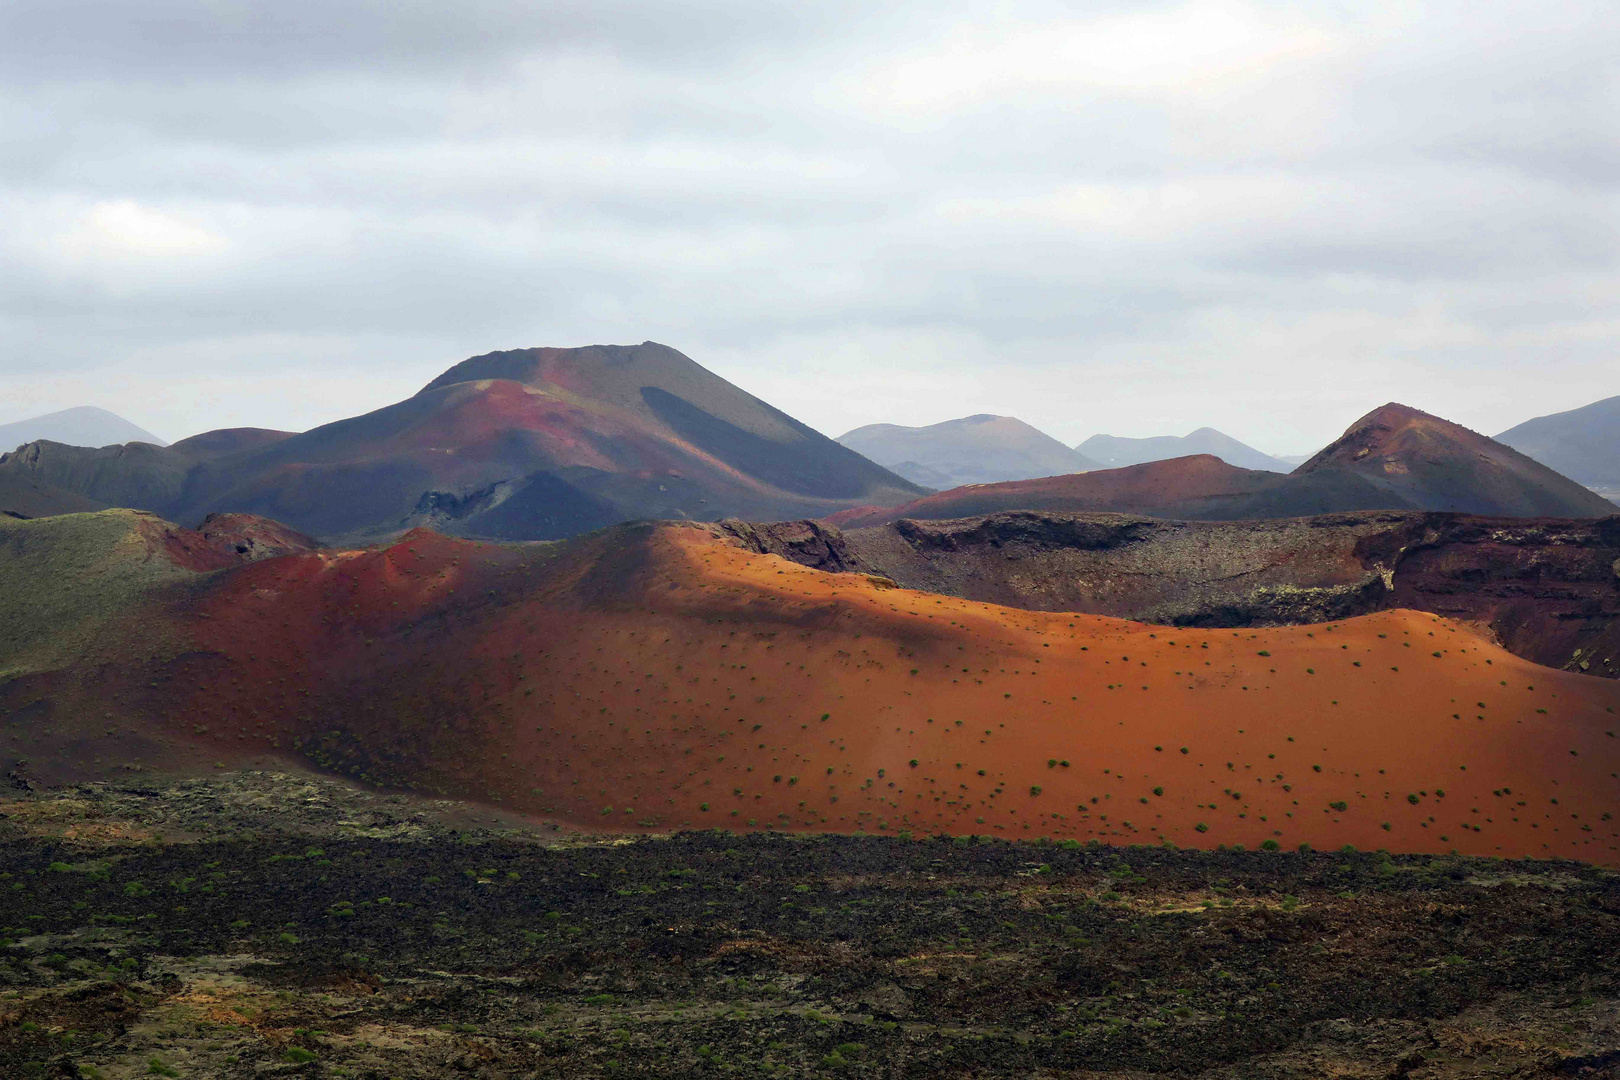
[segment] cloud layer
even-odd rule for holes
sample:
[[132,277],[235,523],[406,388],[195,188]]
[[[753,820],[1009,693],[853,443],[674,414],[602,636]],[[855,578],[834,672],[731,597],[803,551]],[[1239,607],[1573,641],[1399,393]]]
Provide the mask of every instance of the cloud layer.
[[300,428],[395,401],[465,354],[524,345],[663,340],[832,435],[866,422],[928,423],[977,411],[1013,413],[1062,438],[1180,433],[1207,423],[1276,453],[1310,449],[1383,400],[1400,399],[1487,431],[1620,392],[1617,239],[1620,233],[1619,16],[1610,4],[1056,3],[868,5],[743,2],[462,3],[13,0],[0,52],[0,386],[0,422],[79,403],[107,406],[170,438],[227,423]]

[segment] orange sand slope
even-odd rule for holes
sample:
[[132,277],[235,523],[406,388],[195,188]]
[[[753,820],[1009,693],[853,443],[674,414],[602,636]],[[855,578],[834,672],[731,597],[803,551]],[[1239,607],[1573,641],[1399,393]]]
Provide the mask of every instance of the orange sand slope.
[[823,573],[733,547],[702,528],[661,525],[614,529],[563,547],[479,545],[416,532],[391,548],[270,560],[229,573],[184,619],[199,648],[164,671],[172,726],[239,749],[289,743],[325,766],[382,782],[495,800],[514,808],[611,829],[705,827],[982,833],[1203,846],[1276,844],[1567,857],[1620,865],[1620,825],[1610,817],[1620,786],[1620,683],[1531,666],[1443,618],[1401,610],[1330,625],[1242,632],[1171,629],[1100,617],[1027,612],[888,587],[882,580]]

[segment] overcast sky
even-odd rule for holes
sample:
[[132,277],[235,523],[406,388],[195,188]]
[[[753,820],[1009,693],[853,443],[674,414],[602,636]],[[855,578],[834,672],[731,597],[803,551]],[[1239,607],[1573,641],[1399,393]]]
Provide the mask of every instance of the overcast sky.
[[1144,437],[1210,424],[1270,452],[1311,451],[1376,404],[1399,399],[1487,432],[1619,393],[1620,8],[1612,0],[1430,3],[867,3],[791,0],[522,0],[0,0],[0,423],[81,403],[105,406],[169,440],[218,425],[304,428],[397,401],[464,356],[499,348],[661,340],[830,435],[869,422],[925,424],[980,411],[1016,415],[1071,443],[1097,432]]

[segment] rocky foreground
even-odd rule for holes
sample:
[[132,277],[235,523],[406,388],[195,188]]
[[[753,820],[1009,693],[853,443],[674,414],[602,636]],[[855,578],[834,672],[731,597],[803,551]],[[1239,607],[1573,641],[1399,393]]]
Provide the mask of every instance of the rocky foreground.
[[1620,878],[1577,863],[1390,856],[1374,852],[1214,851],[946,838],[696,834],[589,839],[471,806],[373,794],[329,780],[261,773],[144,786],[88,785],[0,802],[0,1076],[661,1077],[665,1076],[1104,1077],[1546,1077],[1614,1075],[1620,1053]]

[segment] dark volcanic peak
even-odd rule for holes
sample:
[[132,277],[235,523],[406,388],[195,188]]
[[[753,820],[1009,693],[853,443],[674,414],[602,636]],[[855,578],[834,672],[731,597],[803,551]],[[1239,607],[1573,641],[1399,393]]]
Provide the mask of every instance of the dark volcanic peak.
[[1362,417],[1338,439],[1297,469],[1293,476],[1303,482],[1334,476],[1354,477],[1368,484],[1388,500],[1386,506],[1529,517],[1597,517],[1615,513],[1617,507],[1580,485],[1515,450],[1474,431],[1409,406],[1391,402]]
[[328,538],[375,539],[421,523],[456,534],[505,539],[556,539],[626,520],[654,518],[714,519],[732,514],[758,519],[816,516],[859,504],[891,505],[925,491],[702,368],[674,349],[648,342],[641,345],[495,352],[462,362],[408,400],[299,434],[247,429],[206,432],[167,450],[137,444],[94,451],[39,442],[0,460],[0,471],[63,488],[102,503],[144,509],[187,522],[215,512],[247,512],[274,518],[301,532]]

